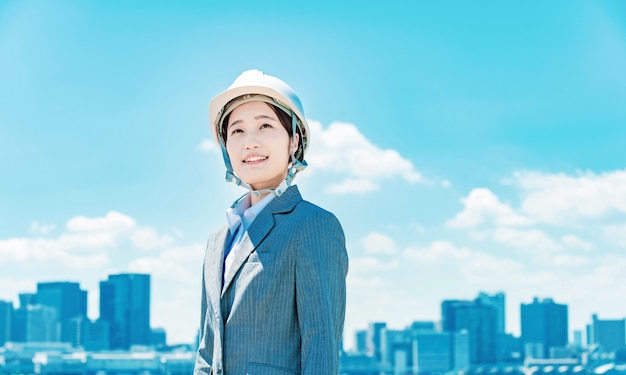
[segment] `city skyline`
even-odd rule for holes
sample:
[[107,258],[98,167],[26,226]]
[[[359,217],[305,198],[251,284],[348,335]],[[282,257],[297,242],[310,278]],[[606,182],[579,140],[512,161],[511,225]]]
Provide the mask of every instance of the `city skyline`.
[[201,271],[207,237],[226,223],[225,211],[244,191],[224,182],[223,159],[212,139],[207,116],[209,99],[224,89],[245,69],[258,69],[287,81],[299,95],[312,130],[308,166],[295,180],[304,198],[334,213],[344,228],[350,264],[347,282],[346,333],[383,318],[392,327],[401,327],[413,320],[437,319],[440,299],[473,300],[479,291],[507,293],[507,331],[519,334],[519,303],[552,296],[570,307],[570,326],[583,328],[595,311],[602,317],[621,317],[626,309],[626,278],[626,126],[626,2],[613,0],[557,2],[419,2],[393,1],[364,3],[324,1],[288,4],[241,1],[236,4],[193,0],[186,2],[30,2],[8,0],[0,2],[0,299],[15,299],[19,290],[35,290],[35,281],[78,280],[88,293],[89,317],[98,317],[99,281],[112,273],[151,273],[152,325],[167,328],[168,340],[179,342],[194,336],[200,319]]
[[[468,300],[453,300],[442,297],[440,315],[433,319],[415,319],[408,321],[403,325],[395,326],[389,325],[389,329],[406,329],[417,322],[432,322],[435,330],[443,332],[449,331],[453,332],[458,331],[453,322],[446,323],[445,319],[446,304],[458,304],[462,307],[469,303],[478,303],[490,305],[494,309],[494,315],[490,315],[488,320],[492,321],[494,332],[510,334],[516,337],[521,337],[521,326],[518,334],[505,330],[501,331],[502,323],[502,318],[507,319],[511,314],[504,304],[500,304],[496,301],[504,302],[507,294],[503,291],[499,291],[492,294],[482,291],[477,291],[475,298]],[[149,317],[152,309],[149,296],[150,284],[150,274],[120,274],[116,275],[108,275],[106,280],[100,281],[100,288],[106,287],[115,289],[115,285],[126,285],[125,289],[137,288],[138,286],[132,287],[127,283],[132,282],[132,278],[147,278],[147,284],[143,280],[135,281],[145,284],[139,288],[149,292],[139,299],[148,300],[148,310],[134,302],[135,309],[142,317],[143,323],[147,324],[148,329],[164,329],[151,324]],[[23,308],[25,303],[31,304],[32,296],[40,294],[47,289],[55,288],[60,284],[65,284],[85,294],[86,299],[87,292],[80,289],[80,281],[58,280],[57,281],[37,282],[37,291],[22,291],[12,300],[6,300],[0,299],[0,302],[9,303],[14,309]],[[567,343],[575,343],[575,332],[584,333],[584,343],[589,341],[589,328],[600,319],[604,322],[621,322],[626,320],[626,310],[621,316],[613,317],[606,316],[600,312],[596,311],[589,317],[589,321],[582,327],[568,326],[569,314],[566,307],[565,320]],[[115,315],[112,309],[123,309],[128,307],[111,305],[107,308],[99,304],[97,308],[92,307],[92,309],[101,311],[97,317],[88,317],[93,321],[104,319],[111,320]],[[354,350],[356,344],[353,340],[355,336],[364,327],[356,327],[353,332],[343,331],[344,343],[348,343],[351,347],[344,346],[344,350]],[[524,301],[520,304],[518,312],[538,302],[547,302],[552,303],[555,299],[551,297],[542,298],[535,297],[530,301]],[[141,333],[133,333],[138,339],[137,343],[141,342],[148,343],[149,338]],[[168,344],[191,344],[198,338],[194,336],[186,341],[168,342]],[[65,319],[72,318],[72,313],[63,315],[59,313],[59,321]],[[112,345],[128,349],[128,344],[111,343]],[[388,323],[385,320],[367,322],[368,324],[377,323]],[[45,301],[37,300],[35,304],[49,305]],[[72,306],[82,304],[80,300],[71,302]],[[129,327],[136,332],[141,330],[135,323],[135,327]],[[62,332],[60,338],[67,337],[67,334]],[[626,330],[621,336],[616,336],[623,338],[626,334]],[[115,329],[111,327],[111,337]],[[73,311],[81,311],[80,307]],[[520,325],[524,321],[520,318]],[[15,303],[19,296],[20,301]],[[531,321],[537,321],[534,317]],[[101,293],[99,298],[103,298]],[[562,304],[567,307],[567,303]],[[148,315],[148,319],[143,318]],[[124,334],[133,334],[129,332]]]

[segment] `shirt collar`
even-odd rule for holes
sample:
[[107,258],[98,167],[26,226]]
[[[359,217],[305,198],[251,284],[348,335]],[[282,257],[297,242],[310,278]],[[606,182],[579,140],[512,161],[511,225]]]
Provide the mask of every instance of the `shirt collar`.
[[226,214],[227,222],[231,233],[235,233],[241,223],[245,232],[256,217],[276,196],[276,194],[270,193],[254,205],[251,205],[251,199],[249,194],[243,199],[233,208],[227,209]]

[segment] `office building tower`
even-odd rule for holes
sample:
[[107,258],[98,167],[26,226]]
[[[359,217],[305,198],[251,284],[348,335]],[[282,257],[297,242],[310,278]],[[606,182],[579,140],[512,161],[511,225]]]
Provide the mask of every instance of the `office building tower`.
[[436,329],[435,323],[431,321],[414,321],[409,328],[411,332],[415,333],[422,332],[434,332]]
[[521,341],[523,350],[523,354],[526,358],[530,357],[539,359],[550,358],[550,353],[552,348],[561,348],[567,346],[568,342],[568,309],[567,305],[555,303],[552,299],[547,298],[541,301],[536,296],[531,304],[521,304]]
[[[383,331],[382,350],[382,358],[381,363],[385,365],[390,366],[393,368],[404,368],[411,365],[407,362],[411,355],[412,342],[411,333],[409,330],[394,330],[386,329]],[[396,358],[400,358],[400,362],[396,362]]]
[[582,331],[580,330],[574,330],[573,333],[573,343],[574,347],[579,348],[581,348],[583,345]]
[[57,309],[44,305],[38,304],[36,305],[28,305],[25,309],[25,342],[59,342],[60,340],[61,327],[58,318]]
[[109,336],[111,349],[120,349],[127,350],[134,345],[147,346],[151,343],[150,315],[150,274],[118,274],[116,275],[109,275],[108,280],[100,282],[100,319],[109,323]]
[[151,331],[151,345],[157,348],[164,347],[166,346],[167,337],[165,329],[161,328],[153,328]]
[[605,320],[599,319],[597,315],[593,313],[592,317],[592,321],[588,329],[588,340],[590,345],[597,345],[603,352],[611,352],[626,348],[626,319],[614,320]]
[[7,341],[10,341],[13,311],[14,310],[12,302],[0,300],[0,347],[4,346]]
[[29,305],[35,305],[38,303],[37,300],[37,294],[35,293],[20,293],[18,295],[20,306],[20,308],[25,308]]
[[93,321],[87,320],[83,322],[84,344],[84,349],[87,351],[101,351],[109,349],[111,347],[109,337],[110,331],[110,327],[108,322],[101,320]]
[[86,318],[87,314],[87,292],[80,289],[79,283],[73,282],[44,282],[37,284],[37,291],[36,295],[37,303],[46,306],[56,309],[58,319],[61,329],[60,341],[70,343],[74,346],[78,346],[82,345],[80,338],[81,332],[73,321],[76,318]]
[[484,304],[478,299],[471,301],[447,300],[442,302],[442,329],[446,332],[459,332],[463,330],[468,331],[469,339],[470,360],[471,364],[482,364],[495,363],[497,351],[496,346],[497,339],[496,324],[496,309],[490,304]]
[[451,347],[450,356],[451,364],[450,362],[451,369],[456,370],[467,369],[471,365],[470,356],[470,346],[469,335],[466,330],[462,330],[457,332],[451,333],[450,340],[451,338]]
[[367,352],[367,330],[357,330],[355,333],[355,352],[361,354],[366,354]]
[[463,330],[458,332],[421,332],[414,335],[413,348],[413,361],[412,366],[414,373],[447,372],[451,370],[457,370],[466,369],[470,366],[469,337],[467,331]]
[[506,323],[505,319],[506,315],[505,304],[505,295],[502,291],[492,295],[482,292],[480,292],[477,298],[482,304],[487,305],[494,307],[496,314],[496,332],[499,334],[504,334],[506,331]]
[[367,335],[367,355],[374,358],[374,361],[381,364],[383,356],[383,335],[386,328],[386,323],[382,322],[376,322],[374,323],[370,323],[368,328]]

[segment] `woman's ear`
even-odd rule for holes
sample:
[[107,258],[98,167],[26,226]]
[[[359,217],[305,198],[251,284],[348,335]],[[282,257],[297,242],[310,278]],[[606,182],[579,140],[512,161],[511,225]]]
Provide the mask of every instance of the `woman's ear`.
[[299,135],[297,132],[291,139],[290,150],[290,154],[292,155],[297,151],[299,143]]

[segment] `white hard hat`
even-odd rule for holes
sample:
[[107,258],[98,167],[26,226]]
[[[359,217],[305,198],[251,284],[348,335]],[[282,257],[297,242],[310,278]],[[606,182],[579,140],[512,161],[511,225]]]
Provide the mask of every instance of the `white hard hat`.
[[291,87],[283,81],[275,77],[266,74],[258,70],[248,70],[239,75],[228,89],[214,97],[210,102],[209,111],[209,118],[214,139],[219,144],[224,143],[220,133],[224,117],[237,106],[252,100],[262,100],[275,105],[291,116],[295,115],[302,149],[299,153],[302,158],[309,145],[310,133],[301,102],[299,98]]

